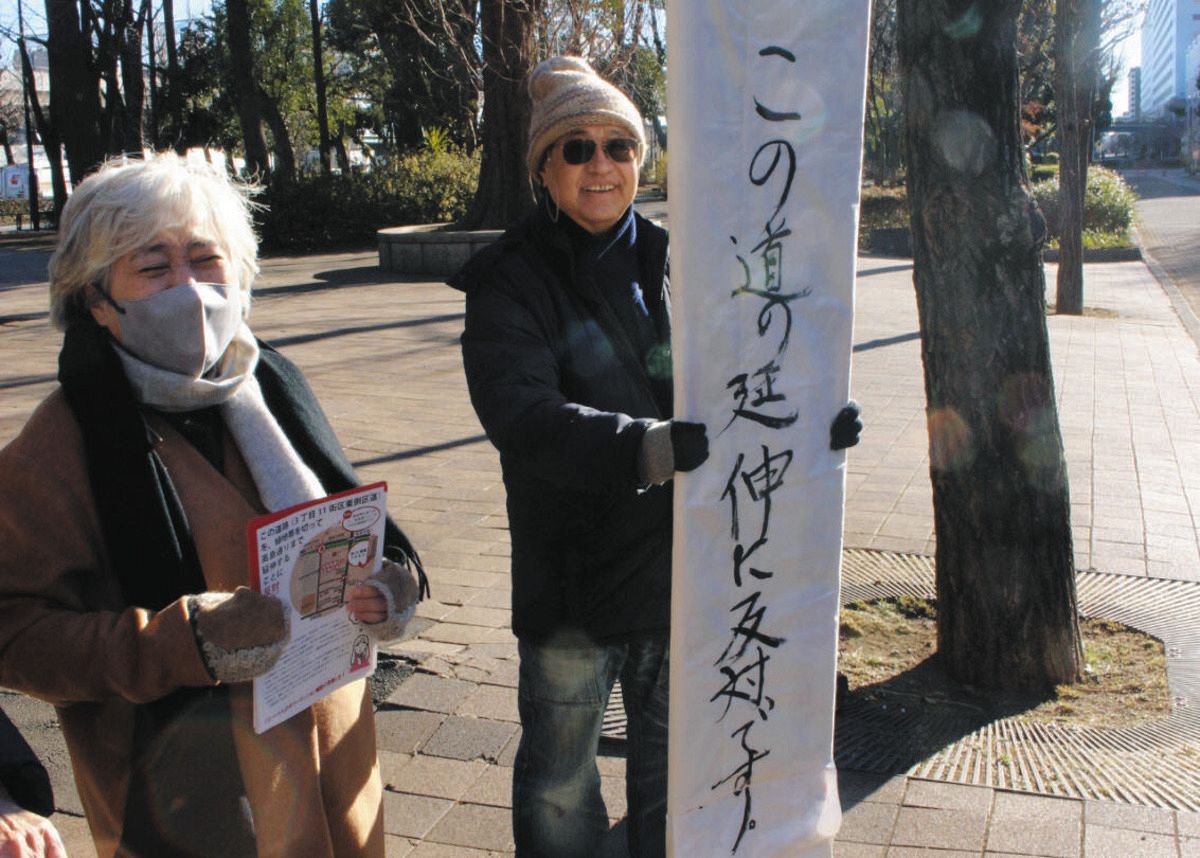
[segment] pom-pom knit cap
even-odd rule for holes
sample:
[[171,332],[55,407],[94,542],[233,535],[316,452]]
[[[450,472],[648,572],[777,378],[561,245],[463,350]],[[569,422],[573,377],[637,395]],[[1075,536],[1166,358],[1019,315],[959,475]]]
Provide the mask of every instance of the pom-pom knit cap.
[[600,77],[584,59],[570,56],[556,56],[539,63],[529,75],[528,86],[531,102],[531,111],[527,163],[531,177],[536,180],[541,160],[548,147],[565,134],[586,125],[614,125],[624,128],[638,143],[638,167],[645,157],[646,145],[642,116],[632,102],[617,88]]

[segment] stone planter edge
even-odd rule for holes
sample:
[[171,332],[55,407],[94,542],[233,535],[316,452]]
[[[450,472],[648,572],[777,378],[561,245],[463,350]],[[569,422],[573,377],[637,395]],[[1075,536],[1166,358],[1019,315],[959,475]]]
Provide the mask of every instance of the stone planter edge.
[[380,269],[400,274],[448,278],[465,264],[474,254],[503,234],[503,230],[454,230],[449,223],[397,226],[376,231]]

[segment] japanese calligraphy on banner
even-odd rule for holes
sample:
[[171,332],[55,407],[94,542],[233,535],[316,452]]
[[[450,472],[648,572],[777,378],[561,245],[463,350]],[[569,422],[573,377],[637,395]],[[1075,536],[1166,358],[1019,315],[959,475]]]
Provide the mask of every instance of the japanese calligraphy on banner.
[[676,480],[672,616],[668,839],[672,855],[828,856],[841,818],[832,755],[845,454],[830,451],[830,423],[848,400],[869,0],[668,0],[671,280],[677,417],[707,424],[712,454],[703,467]]

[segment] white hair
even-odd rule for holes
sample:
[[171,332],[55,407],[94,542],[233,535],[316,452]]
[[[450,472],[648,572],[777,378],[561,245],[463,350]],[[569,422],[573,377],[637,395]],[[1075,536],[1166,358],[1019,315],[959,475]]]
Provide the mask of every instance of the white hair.
[[251,196],[259,190],[254,185],[232,179],[223,168],[199,159],[187,159],[169,151],[140,158],[111,158],[76,187],[62,212],[57,247],[49,263],[51,321],[61,329],[84,313],[97,296],[87,294],[89,285],[107,289],[110,270],[115,261],[143,247],[163,230],[188,229],[215,243],[224,252],[236,282],[248,296],[258,270],[257,257],[258,241],[253,229]]

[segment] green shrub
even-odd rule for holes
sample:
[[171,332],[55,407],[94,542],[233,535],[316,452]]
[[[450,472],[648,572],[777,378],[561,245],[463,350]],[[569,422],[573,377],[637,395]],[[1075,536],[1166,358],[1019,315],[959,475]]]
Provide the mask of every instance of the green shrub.
[[381,184],[377,191],[386,199],[395,200],[399,206],[401,219],[392,225],[452,221],[459,219],[464,215],[473,198],[478,180],[479,159],[454,147],[449,146],[441,149],[427,149],[404,157],[376,175]]
[[1058,175],[1058,166],[1049,164],[1036,164],[1030,170],[1030,180],[1035,183],[1051,179],[1056,179]]
[[[1085,232],[1125,235],[1132,224],[1136,195],[1117,173],[1103,167],[1093,166],[1088,169],[1087,187],[1085,191],[1083,228]],[[1057,179],[1041,181],[1033,185],[1032,192],[1046,220],[1049,238],[1056,238],[1060,235],[1059,186]]]
[[936,619],[937,615],[936,604],[929,600],[902,594],[896,601],[897,611],[903,616],[910,619],[922,618],[927,619]]
[[869,186],[861,189],[860,208],[860,229],[864,230],[907,227],[909,223],[909,210],[904,186],[892,187]]
[[[14,198],[0,199],[0,223],[15,223],[19,217],[27,222],[29,217],[29,202],[27,198]],[[43,221],[52,214],[52,201],[43,196],[39,198],[39,206]]]
[[[1128,232],[1132,224],[1136,195],[1116,172],[1097,166],[1090,166],[1088,172],[1084,216],[1084,247],[1091,248],[1129,246]],[[903,227],[909,226],[909,212],[905,188],[868,186],[861,189],[860,230],[860,245],[867,249],[870,230]],[[1059,233],[1058,179],[1056,170],[1054,177],[1032,184],[1032,192],[1046,221],[1048,233],[1047,246],[1056,246]]]
[[650,163],[646,164],[643,168],[642,181],[658,185],[665,196],[667,194],[668,180],[667,176],[668,156],[665,149],[660,149],[658,156]]
[[1133,223],[1134,212],[1137,199],[1136,195],[1119,174],[1107,168],[1095,166],[1089,168],[1085,202],[1085,230],[1101,232],[1116,232],[1127,231]]
[[255,216],[265,250],[295,250],[373,244],[377,229],[393,226],[460,220],[472,200],[478,180],[479,158],[451,145],[438,135],[426,137],[426,147],[366,173],[305,178],[290,185],[271,187],[257,199],[265,206]]
[[[1082,246],[1084,250],[1092,250],[1130,247],[1130,238],[1127,232],[1118,233],[1089,230],[1084,230],[1081,237]],[[1046,247],[1053,249],[1060,249],[1060,240],[1058,236],[1048,239]]]

